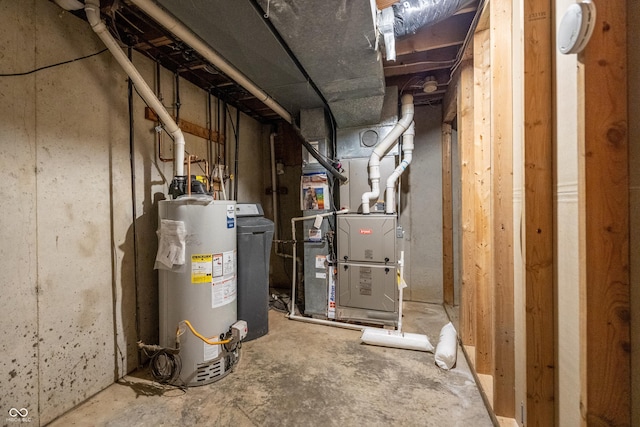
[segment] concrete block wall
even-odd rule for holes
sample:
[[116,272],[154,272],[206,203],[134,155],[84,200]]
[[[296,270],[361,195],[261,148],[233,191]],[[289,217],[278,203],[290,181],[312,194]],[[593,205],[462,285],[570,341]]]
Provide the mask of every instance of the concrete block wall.
[[[0,76],[0,270],[2,274],[3,306],[0,328],[0,425],[11,425],[10,408],[26,409],[33,425],[44,425],[109,385],[138,366],[137,339],[157,343],[158,314],[156,273],[153,269],[156,247],[157,210],[155,202],[166,194],[167,183],[172,177],[172,164],[157,160],[153,123],[144,119],[144,103],[134,94],[134,138],[135,184],[132,190],[126,76],[107,51],[90,58],[20,76]],[[0,0],[0,74],[20,73],[97,52],[105,48],[84,21],[61,9],[52,2]],[[262,201],[264,191],[255,171],[262,168],[262,125],[241,114],[239,194],[243,200]],[[181,118],[206,126],[208,94],[183,80],[180,84]],[[154,86],[156,65],[138,53],[132,59],[150,85]],[[166,106],[174,104],[174,74],[162,69],[161,78]],[[190,135],[185,136],[188,152],[203,157],[207,154],[206,142]],[[165,136],[166,156],[171,156],[171,139]],[[138,255],[134,258],[134,224]]]

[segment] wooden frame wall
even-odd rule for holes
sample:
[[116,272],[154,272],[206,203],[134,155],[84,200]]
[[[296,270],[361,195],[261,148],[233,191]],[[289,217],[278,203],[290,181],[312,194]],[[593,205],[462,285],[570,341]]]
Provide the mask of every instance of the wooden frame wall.
[[[474,36],[474,137],[474,172],[475,185],[474,198],[475,246],[473,255],[475,262],[476,331],[475,366],[478,374],[493,375],[494,362],[493,341],[494,331],[493,307],[492,240],[493,234],[491,200],[491,80],[490,30],[486,28],[477,30]],[[483,386],[490,395],[492,387],[491,381]]]
[[583,423],[587,425],[631,425],[630,318],[629,236],[629,152],[627,98],[628,94],[627,71],[627,6],[625,1],[597,0],[596,4],[597,12],[595,31],[583,54],[584,72],[584,143],[580,185],[584,197],[581,203],[581,249],[584,261],[582,274],[581,311],[585,320],[581,338],[582,383]]
[[491,118],[493,242],[492,247],[494,291],[493,305],[494,325],[494,369],[493,374],[494,412],[499,416],[515,419],[515,374],[514,273],[513,232],[513,137],[512,36],[512,0],[491,0],[489,4],[490,22],[491,68]]
[[452,182],[452,125],[445,122],[442,126],[442,194],[443,248],[443,299],[445,304],[454,306],[454,264],[453,241],[453,205]]
[[524,4],[524,160],[524,245],[526,325],[526,361],[527,425],[555,426],[555,310],[553,202],[553,102],[552,91],[553,55],[552,38],[553,20],[550,0],[527,0]]
[[[473,66],[471,61],[466,61],[461,64],[459,74],[459,83],[457,87],[458,143],[461,178],[461,226],[462,242],[461,247],[462,251],[461,262],[461,292],[460,323],[459,327],[461,340],[465,346],[474,347],[476,342],[475,303],[475,263],[472,255],[475,247],[474,225],[474,159],[473,142],[474,138],[473,117]],[[470,354],[472,359],[476,355]]]

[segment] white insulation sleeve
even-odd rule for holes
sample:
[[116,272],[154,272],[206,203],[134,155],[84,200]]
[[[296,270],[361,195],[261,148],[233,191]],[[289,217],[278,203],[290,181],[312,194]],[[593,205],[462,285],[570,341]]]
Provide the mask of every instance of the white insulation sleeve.
[[457,356],[457,333],[453,324],[450,322],[441,329],[439,341],[436,348],[435,357],[435,363],[441,368],[447,370],[451,369],[456,364]]
[[393,330],[365,328],[361,337],[361,341],[366,344],[380,346],[403,349],[422,351],[429,352],[433,352],[434,349],[427,336],[425,335],[413,333],[405,333]]

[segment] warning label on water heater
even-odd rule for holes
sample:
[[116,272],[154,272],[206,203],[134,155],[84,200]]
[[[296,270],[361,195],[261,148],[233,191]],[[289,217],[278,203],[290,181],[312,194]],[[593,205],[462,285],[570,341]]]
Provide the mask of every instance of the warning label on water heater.
[[206,283],[211,283],[212,279],[212,273],[213,269],[212,266],[213,254],[196,254],[191,256],[191,282],[195,284]]
[[236,275],[231,276],[226,276],[219,279],[214,279],[212,286],[212,308],[221,307],[236,300]]

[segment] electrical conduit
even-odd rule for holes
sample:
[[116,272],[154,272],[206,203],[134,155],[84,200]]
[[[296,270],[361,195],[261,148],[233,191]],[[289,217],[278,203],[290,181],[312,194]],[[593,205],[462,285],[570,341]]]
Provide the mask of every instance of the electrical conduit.
[[100,7],[99,0],[86,0],[84,8],[88,21],[94,31],[103,42],[126,73],[133,82],[141,96],[145,101],[157,114],[167,131],[172,137],[174,141],[174,176],[184,176],[184,149],[185,143],[183,134],[176,123],[166,110],[162,104],[137,70],[121,49],[117,42],[109,32],[105,24],[100,18]]
[[413,97],[410,93],[402,96],[401,105],[401,118],[396,124],[391,131],[374,149],[369,161],[369,178],[371,182],[371,192],[365,192],[362,196],[362,214],[370,214],[370,208],[369,204],[372,199],[377,199],[380,193],[379,183],[380,181],[380,160],[401,135],[406,131],[413,120],[414,112]]
[[386,195],[385,210],[387,214],[395,214],[395,183],[411,163],[412,159],[412,152],[414,148],[415,124],[413,120],[407,129],[403,134],[403,158],[400,164],[388,178],[386,184]]

